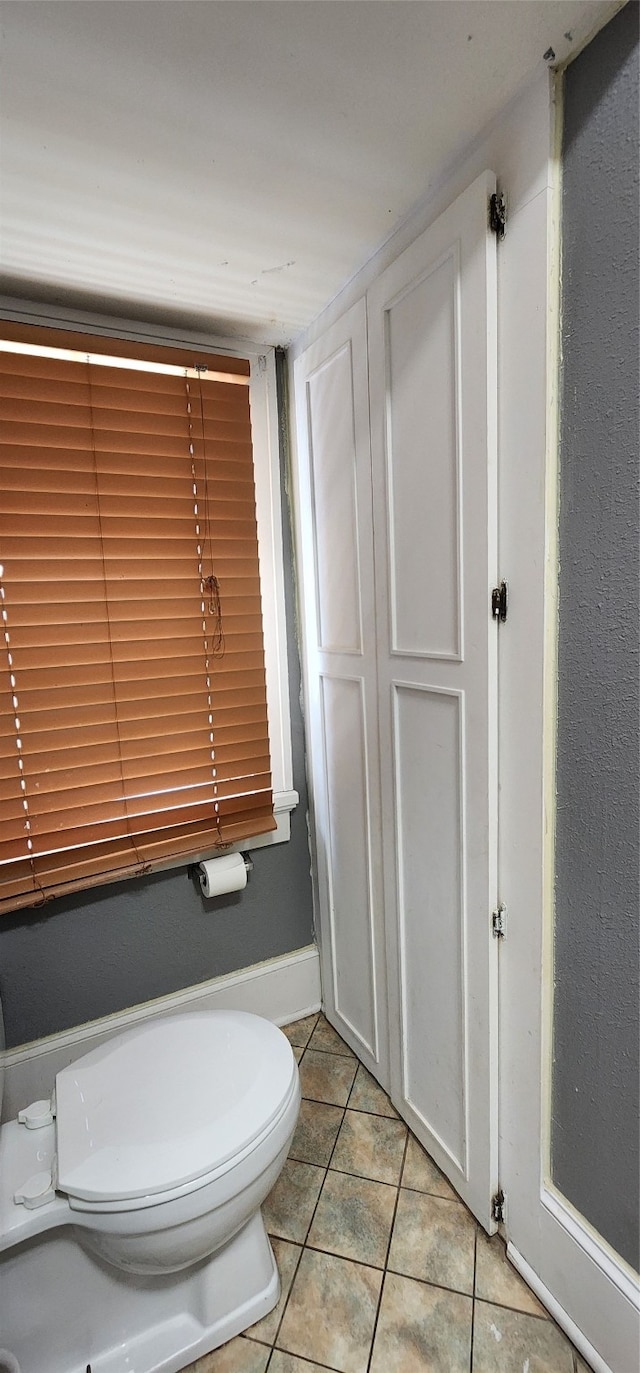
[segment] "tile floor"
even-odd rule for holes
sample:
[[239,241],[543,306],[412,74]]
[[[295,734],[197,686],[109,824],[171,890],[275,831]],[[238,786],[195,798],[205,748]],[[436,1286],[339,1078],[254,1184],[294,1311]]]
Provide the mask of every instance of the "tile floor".
[[402,1122],[385,1094],[322,1015],[311,1016],[284,1029],[299,1060],[303,1098],[299,1120],[287,1163],[263,1210],[281,1275],[282,1295],[275,1310],[239,1337],[189,1366],[185,1373],[439,1373],[589,1373],[585,1364],[508,1262],[500,1238],[489,1240],[448,1183]]

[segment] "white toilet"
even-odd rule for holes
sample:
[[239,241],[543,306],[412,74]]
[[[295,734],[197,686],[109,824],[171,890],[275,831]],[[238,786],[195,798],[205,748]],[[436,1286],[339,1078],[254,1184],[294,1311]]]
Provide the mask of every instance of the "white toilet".
[[0,1362],[10,1354],[22,1373],[172,1373],[261,1319],[279,1299],[279,1278],[259,1207],[273,1186],[286,1158],[300,1107],[298,1067],[286,1036],[270,1022],[240,1011],[180,1014],[148,1022],[117,1036],[58,1073],[52,1101],[36,1103],[0,1129]]

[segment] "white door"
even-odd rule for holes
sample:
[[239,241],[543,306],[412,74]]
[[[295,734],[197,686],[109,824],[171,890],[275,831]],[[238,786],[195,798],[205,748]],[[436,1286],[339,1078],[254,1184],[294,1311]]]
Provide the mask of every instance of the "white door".
[[497,904],[497,626],[491,615],[491,590],[497,579],[496,365],[496,243],[488,225],[488,204],[496,179],[486,172],[382,275],[367,294],[377,588],[379,705],[392,1097],[405,1119],[485,1227],[492,1230],[491,1197],[497,1185],[497,941],[492,937],[491,915]]
[[380,1082],[388,1083],[388,1062],[380,825],[380,793],[377,721],[374,567],[365,303],[361,300],[294,363],[298,452],[296,506],[305,643],[305,704],[310,769],[324,1002],[329,1017]]

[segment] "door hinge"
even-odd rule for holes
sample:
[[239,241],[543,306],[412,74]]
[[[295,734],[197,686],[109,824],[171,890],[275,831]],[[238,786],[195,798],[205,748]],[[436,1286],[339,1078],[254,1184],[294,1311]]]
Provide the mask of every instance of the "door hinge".
[[492,914],[492,933],[495,938],[504,938],[506,935],[506,929],[507,909],[505,903],[501,903]]
[[500,585],[492,589],[491,596],[491,611],[493,618],[501,622],[505,622],[507,618],[508,604],[508,584],[504,579]]
[[507,218],[506,199],[504,192],[497,192],[491,195],[489,202],[489,226],[492,232],[494,232],[499,241],[503,240],[505,235]]
[[499,1189],[495,1195],[491,1198],[491,1215],[493,1220],[498,1224],[504,1224],[506,1216],[506,1199],[503,1190]]

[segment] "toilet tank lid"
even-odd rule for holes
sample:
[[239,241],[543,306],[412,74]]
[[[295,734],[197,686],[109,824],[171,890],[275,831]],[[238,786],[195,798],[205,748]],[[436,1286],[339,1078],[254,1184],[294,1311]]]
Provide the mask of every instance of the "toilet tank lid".
[[56,1078],[58,1190],[87,1201],[141,1198],[172,1190],[210,1173],[247,1147],[277,1117],[290,1091],[297,1068],[288,1040],[276,1026],[258,1016],[238,1011],[216,1011],[169,1016],[139,1025],[108,1041],[61,1071]]

